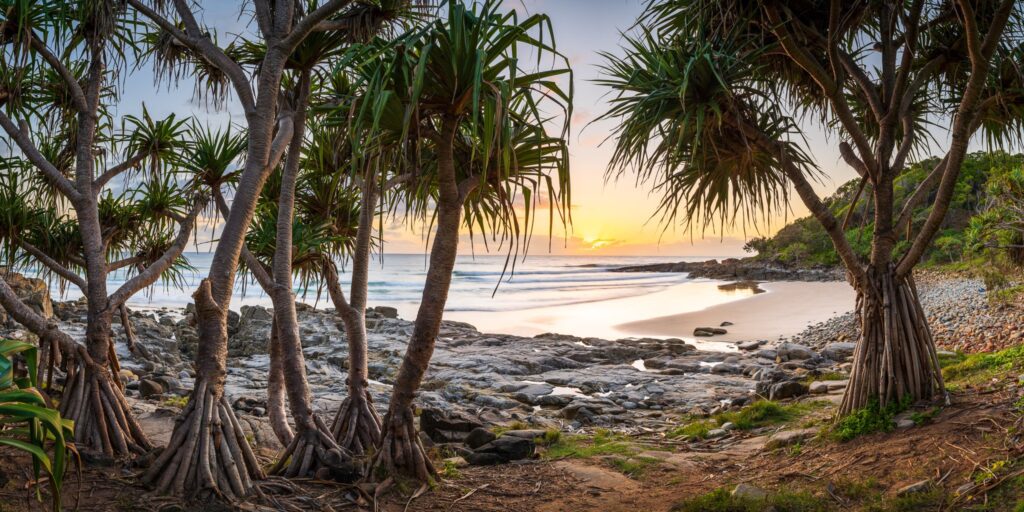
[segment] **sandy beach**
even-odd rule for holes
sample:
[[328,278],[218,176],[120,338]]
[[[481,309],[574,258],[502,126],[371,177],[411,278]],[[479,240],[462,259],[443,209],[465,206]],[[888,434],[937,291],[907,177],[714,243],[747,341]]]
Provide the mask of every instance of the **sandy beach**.
[[853,309],[855,301],[855,291],[846,282],[772,282],[758,285],[766,292],[736,300],[711,306],[704,309],[621,324],[615,328],[634,335],[691,337],[695,327],[719,326],[723,322],[733,322],[731,326],[726,327],[728,334],[698,340],[712,342],[731,342],[757,340],[773,340],[798,334],[809,325],[820,322]]

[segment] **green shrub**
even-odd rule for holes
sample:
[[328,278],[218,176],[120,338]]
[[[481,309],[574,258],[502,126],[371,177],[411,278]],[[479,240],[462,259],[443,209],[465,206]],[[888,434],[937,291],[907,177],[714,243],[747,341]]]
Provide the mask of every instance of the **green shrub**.
[[[58,412],[48,406],[46,399],[37,387],[37,349],[33,345],[13,340],[0,340],[0,445],[13,447],[31,456],[35,480],[39,482],[41,473],[47,474],[52,494],[54,511],[61,510],[61,489],[70,454],[75,453],[71,441],[74,429],[71,421],[62,418]],[[28,375],[22,378],[15,377],[13,357],[18,354],[24,358]],[[42,499],[37,487],[37,499]]]
[[833,439],[844,442],[860,436],[877,432],[887,432],[892,430],[895,416],[909,407],[911,403],[910,397],[905,397],[899,401],[890,403],[884,407],[880,406],[877,399],[872,399],[868,406],[854,411],[838,420],[832,428],[830,434]]

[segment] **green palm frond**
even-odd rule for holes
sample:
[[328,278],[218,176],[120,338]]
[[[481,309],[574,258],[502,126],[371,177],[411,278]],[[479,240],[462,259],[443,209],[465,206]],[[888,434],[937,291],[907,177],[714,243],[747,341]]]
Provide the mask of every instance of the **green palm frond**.
[[[447,13],[418,30],[408,32],[390,43],[378,40],[355,48],[341,60],[353,71],[357,92],[347,106],[350,110],[350,133],[359,133],[354,151],[359,159],[373,158],[377,145],[361,142],[379,140],[385,135],[403,143],[395,163],[413,177],[400,188],[395,201],[403,207],[407,216],[425,224],[432,222],[437,196],[437,177],[434,159],[438,129],[446,119],[459,122],[456,146],[460,181],[475,181],[472,195],[466,198],[464,221],[474,235],[508,242],[508,251],[525,251],[533,222],[528,220],[543,194],[551,202],[549,223],[570,221],[567,211],[570,182],[564,141],[572,108],[572,73],[565,58],[553,47],[550,20],[544,15],[521,16],[514,10],[504,10],[500,2],[490,1],[468,5],[458,2],[448,2]],[[524,67],[520,53],[536,54],[538,65],[546,57],[552,57],[566,66],[540,70]]]
[[706,43],[664,45],[649,31],[627,39],[626,57],[604,54],[606,61],[599,84],[611,88],[616,94],[602,118],[619,122],[613,133],[616,145],[608,170],[614,177],[635,170],[638,183],[652,183],[662,196],[658,212],[666,227],[681,219],[688,227],[706,229],[719,220],[724,223],[752,223],[765,216],[782,211],[788,202],[788,188],[782,158],[811,174],[815,168],[808,155],[794,142],[785,143],[785,154],[747,139],[742,128],[745,123],[768,135],[772,141],[789,141],[802,137],[798,125],[779,107],[780,99],[773,91],[766,92],[754,83],[767,65],[759,59],[738,58],[734,50]]

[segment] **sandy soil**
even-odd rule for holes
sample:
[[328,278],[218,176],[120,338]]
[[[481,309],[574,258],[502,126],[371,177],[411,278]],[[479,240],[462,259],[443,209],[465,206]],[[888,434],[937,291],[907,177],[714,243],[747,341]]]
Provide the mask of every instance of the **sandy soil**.
[[728,334],[697,340],[711,342],[730,342],[760,340],[772,341],[797,334],[809,325],[820,322],[853,309],[855,301],[855,291],[846,282],[772,282],[758,285],[766,292],[730,302],[712,306],[702,310],[653,318],[616,325],[617,329],[636,335],[691,337],[695,327],[715,327],[726,321],[734,323],[726,327]]

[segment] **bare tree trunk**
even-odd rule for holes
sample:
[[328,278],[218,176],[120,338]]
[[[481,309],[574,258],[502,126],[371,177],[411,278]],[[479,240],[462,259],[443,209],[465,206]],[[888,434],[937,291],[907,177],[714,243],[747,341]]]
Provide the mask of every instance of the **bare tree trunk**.
[[383,436],[379,450],[375,455],[371,470],[371,478],[379,478],[387,474],[403,474],[425,482],[438,476],[416,432],[412,402],[429,365],[440,328],[449,290],[458,248],[462,206],[455,174],[453,148],[457,124],[455,119],[446,118],[442,128],[442,142],[438,151],[439,196],[437,210],[437,228],[431,250],[426,280],[413,331],[393,388],[388,410],[383,423]]
[[[142,478],[160,494],[166,493],[221,496],[231,499],[243,496],[251,490],[253,480],[264,479],[264,474],[240,428],[237,419],[224,394],[228,338],[227,331],[227,315],[245,235],[253,217],[258,197],[286,141],[291,141],[292,127],[291,114],[278,112],[278,97],[285,56],[278,51],[270,51],[263,61],[257,84],[258,95],[253,112],[248,114],[248,142],[245,168],[240,177],[233,202],[213,256],[208,276],[202,281],[194,294],[199,338],[196,360],[196,383],[188,406],[179,417],[170,444]],[[280,129],[274,134],[275,115]]]
[[840,416],[871,405],[875,400],[880,407],[906,399],[913,401],[931,399],[944,391],[944,385],[932,337],[912,277],[900,278],[896,275],[895,265],[891,264],[883,271],[869,268],[866,283],[858,288],[857,307],[862,333],[856,348],[850,381],[839,411]]
[[270,363],[268,379],[268,414],[273,431],[281,444],[287,447],[292,441],[295,435],[287,421],[287,415],[285,407],[285,388],[283,364],[276,315],[275,315],[272,326],[270,344]]
[[198,349],[196,386],[186,407],[178,418],[170,442],[143,476],[143,480],[153,486],[158,494],[173,492],[181,496],[187,491],[203,498],[213,495],[231,499],[246,495],[251,488],[253,479],[263,479],[263,472],[223,391],[224,381],[226,375],[225,358],[227,346],[226,314],[213,299],[210,279],[204,279],[194,295],[200,332],[206,335],[201,337]]
[[329,478],[333,469],[342,469],[347,458],[332,437],[328,428],[313,410],[306,374],[292,283],[292,247],[295,194],[304,140],[305,114],[310,85],[309,71],[302,70],[296,92],[295,125],[293,137],[283,172],[279,196],[273,274],[275,286],[271,294],[274,306],[278,338],[289,406],[296,428],[296,434],[283,455],[269,472],[290,477],[307,477],[315,475],[322,479]]
[[368,172],[365,178],[353,260],[350,302],[345,302],[334,263],[330,261],[324,262],[323,277],[326,281],[329,295],[345,327],[349,360],[347,381],[348,395],[341,405],[332,425],[332,434],[339,444],[356,456],[362,456],[379,443],[381,435],[381,420],[373,406],[373,402],[368,390],[368,345],[366,327],[366,309],[371,239],[376,199],[376,184],[373,174]]
[[[76,172],[76,184],[83,197],[73,203],[82,238],[86,274],[87,322],[85,343],[89,358],[73,357],[67,362],[68,372],[60,406],[62,416],[74,422],[76,444],[82,449],[100,451],[108,456],[121,458],[143,453],[153,448],[136,421],[122,393],[112,339],[112,317],[114,312],[107,294],[107,277],[108,265],[96,197],[92,194],[93,160],[91,144],[79,143]],[[97,49],[93,54],[91,66],[95,82],[90,84],[88,95],[89,101],[98,106],[99,77],[102,67],[102,52]],[[93,141],[95,133],[95,120],[91,115],[79,115],[79,136],[81,141]]]

